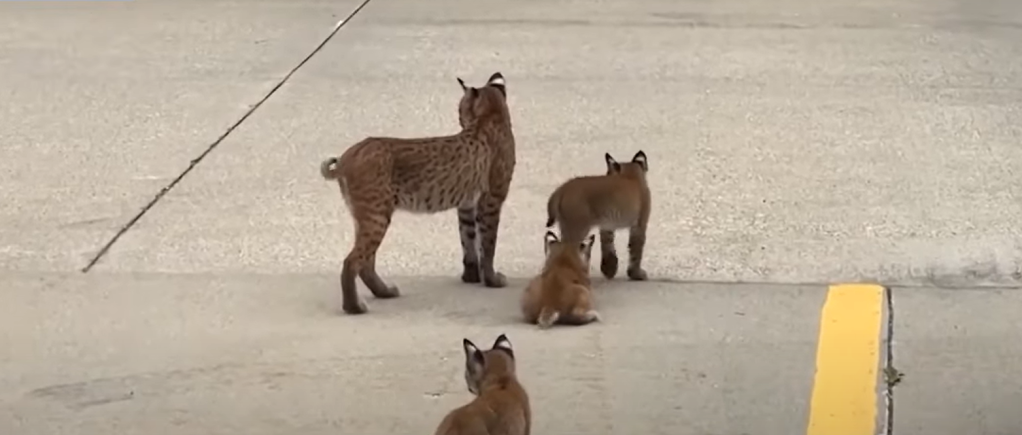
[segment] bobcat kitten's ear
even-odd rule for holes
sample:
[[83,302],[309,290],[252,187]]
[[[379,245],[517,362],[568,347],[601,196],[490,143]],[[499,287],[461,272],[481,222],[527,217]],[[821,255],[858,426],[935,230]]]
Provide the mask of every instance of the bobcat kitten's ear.
[[504,351],[508,352],[511,357],[514,358],[514,353],[513,348],[511,343],[505,334],[501,334],[495,341],[491,349],[500,349]]
[[466,363],[470,368],[474,365],[482,366],[484,359],[482,353],[477,347],[476,345],[466,338],[463,341],[463,345],[466,358]]
[[544,237],[544,254],[548,254],[551,246],[559,241],[558,236],[551,231],[547,231]]
[[647,157],[645,153],[641,150],[635,154],[632,160],[633,163],[637,163],[642,167],[643,171],[648,172],[648,166]]
[[595,234],[591,234],[579,245],[579,253],[584,263],[588,265],[591,259],[592,249],[594,245],[595,239]]
[[469,340],[466,338],[462,340],[465,353],[465,371],[464,375],[468,391],[477,396],[480,391],[479,386],[485,367],[485,358],[482,352]]
[[555,233],[551,231],[547,231],[544,237],[546,244],[550,244],[559,241],[558,237]]
[[621,168],[620,164],[608,153],[606,153],[605,156],[607,167],[608,174],[613,173],[619,172]]
[[490,76],[486,86],[491,86],[497,88],[506,98],[506,84],[505,79],[499,71]]

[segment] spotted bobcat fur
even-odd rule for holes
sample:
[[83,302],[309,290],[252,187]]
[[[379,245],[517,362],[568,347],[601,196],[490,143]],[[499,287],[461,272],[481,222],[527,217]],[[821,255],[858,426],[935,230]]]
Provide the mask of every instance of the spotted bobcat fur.
[[344,261],[340,279],[343,311],[352,315],[367,312],[366,302],[358,295],[355,277],[359,277],[372,294],[378,298],[392,298],[400,295],[398,288],[385,282],[376,271],[376,253],[383,240],[395,210],[427,214],[457,209],[464,267],[461,279],[467,283],[482,283],[489,287],[504,287],[507,283],[506,276],[495,270],[494,261],[501,211],[508,194],[515,166],[515,142],[506,96],[505,78],[499,72],[493,74],[484,87],[469,87],[458,77],[463,93],[459,105],[460,132],[447,136],[416,138],[370,137],[350,147],[339,157],[331,157],[321,163],[321,174],[326,180],[337,180],[346,205],[354,221],[355,241]]

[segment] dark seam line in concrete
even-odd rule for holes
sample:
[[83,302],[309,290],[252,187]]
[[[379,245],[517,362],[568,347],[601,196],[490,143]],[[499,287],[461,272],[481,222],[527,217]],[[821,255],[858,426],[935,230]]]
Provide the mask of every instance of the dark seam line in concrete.
[[[886,287],[885,291],[887,311],[888,315],[887,320],[887,325],[885,349],[886,353],[885,369],[884,373],[895,373],[893,349],[894,325],[893,290],[891,287]],[[886,393],[886,420],[885,435],[893,435],[894,415],[894,391],[895,383],[885,377]]]
[[[717,285],[721,284],[732,285],[794,286],[814,286],[826,288],[836,283],[849,284],[863,284],[878,285],[887,288],[894,286],[905,289],[967,290],[986,291],[997,290],[1011,290],[1022,291],[1022,286],[1016,285],[984,285],[978,284],[971,286],[966,285],[946,286],[940,286],[924,283],[904,283],[886,284],[882,282],[846,280],[838,279],[831,281],[799,281],[795,280],[787,281],[727,280],[699,279],[681,279],[668,277],[664,278],[651,277],[646,281],[650,282],[670,284],[701,285]],[[524,277],[512,277],[508,278],[524,279]]]
[[95,264],[104,257],[113,245],[128,231],[158,202],[204,159],[208,155],[216,148],[237,128],[245,121],[299,70],[304,65],[326,45],[346,24],[372,0],[365,0],[344,19],[338,22],[334,29],[298,64],[287,74],[266,94],[211,144],[196,158],[190,161],[189,166],[167,185],[160,190],[150,202],[112,237],[81,271],[83,273],[88,273]]

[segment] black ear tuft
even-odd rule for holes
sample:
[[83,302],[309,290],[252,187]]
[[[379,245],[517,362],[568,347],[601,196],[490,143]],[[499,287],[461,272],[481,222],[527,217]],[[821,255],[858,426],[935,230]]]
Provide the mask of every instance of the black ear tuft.
[[606,153],[605,158],[607,166],[607,173],[609,174],[619,172],[621,168],[620,164],[608,153]]
[[463,90],[467,90],[465,89],[467,88],[463,80],[459,77],[458,76],[457,80]]
[[514,359],[514,353],[513,348],[510,341],[505,334],[501,334],[495,341],[491,349],[498,349],[506,352]]
[[547,231],[544,237],[544,255],[549,255],[550,250],[552,245],[558,241],[557,235],[551,231]]
[[473,364],[481,366],[485,363],[485,359],[482,352],[476,345],[466,338],[462,340],[466,358],[466,364],[471,368]]
[[471,357],[473,353],[474,354],[479,352],[478,348],[473,342],[466,338],[463,338],[463,348],[467,357]]
[[487,86],[493,87],[499,90],[506,99],[506,80],[500,72],[496,72],[489,78],[487,82]]
[[648,164],[647,157],[643,150],[639,150],[635,155],[631,161],[640,165],[644,171],[648,172]]
[[606,161],[608,174],[620,171],[620,165],[609,153],[605,153],[605,159]]

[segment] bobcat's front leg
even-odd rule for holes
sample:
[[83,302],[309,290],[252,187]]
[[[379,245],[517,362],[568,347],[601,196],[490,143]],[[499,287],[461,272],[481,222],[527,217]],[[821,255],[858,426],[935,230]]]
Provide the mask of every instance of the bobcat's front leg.
[[479,249],[477,242],[476,203],[471,203],[459,207],[457,211],[459,226],[459,230],[460,240],[463,252],[463,273],[461,278],[464,283],[479,283],[481,280],[480,274]]
[[507,283],[506,276],[495,270],[494,263],[501,211],[506,195],[495,195],[491,193],[485,193],[479,198],[476,209],[476,218],[478,235],[480,242],[481,253],[479,263],[483,282],[485,286],[495,288],[505,287]]
[[600,269],[602,274],[608,279],[612,279],[617,275],[619,262],[615,245],[615,235],[614,230],[610,230],[600,229],[599,231],[601,250],[601,258]]

